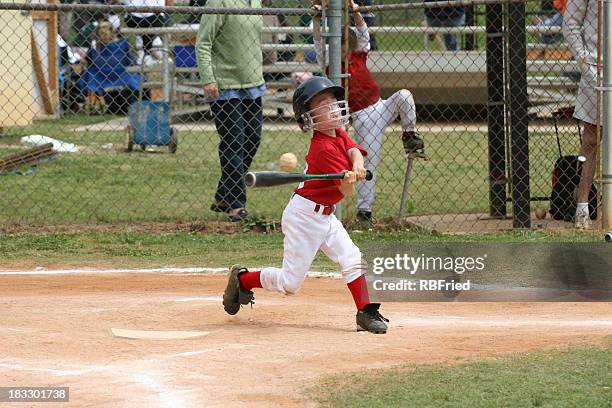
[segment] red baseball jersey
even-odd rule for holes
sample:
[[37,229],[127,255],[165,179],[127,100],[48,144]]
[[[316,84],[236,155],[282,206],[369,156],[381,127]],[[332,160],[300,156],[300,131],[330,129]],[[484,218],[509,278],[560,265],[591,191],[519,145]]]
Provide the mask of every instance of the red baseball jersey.
[[351,112],[356,112],[376,103],[380,98],[380,88],[367,66],[368,52],[362,51],[352,51],[349,56],[349,60],[348,71],[350,75],[348,82],[349,87],[348,102]]
[[[349,90],[348,101],[351,112],[356,112],[374,104],[380,99],[380,88],[374,77],[369,70],[367,66],[368,55],[370,48],[370,38],[367,25],[356,28],[357,45],[355,50],[351,51],[349,55],[348,68],[349,77],[348,82]],[[317,54],[317,60],[319,64],[327,63],[324,59],[325,51],[325,47],[322,41],[315,41],[315,46]],[[344,63],[342,63],[342,73],[348,73]],[[343,79],[342,84],[346,89],[347,83],[347,79]],[[329,74],[328,68],[325,73]]]
[[[347,151],[352,148],[358,148],[363,155],[367,156],[367,151],[362,147],[353,141],[346,132],[338,128],[336,130],[336,137],[332,137],[315,130],[312,137],[310,147],[305,159],[307,165],[306,174],[323,174],[336,173],[346,170],[352,170],[352,164]],[[344,196],[339,190],[340,180],[311,180],[300,184],[294,191],[296,194],[320,204],[331,206],[341,201]]]

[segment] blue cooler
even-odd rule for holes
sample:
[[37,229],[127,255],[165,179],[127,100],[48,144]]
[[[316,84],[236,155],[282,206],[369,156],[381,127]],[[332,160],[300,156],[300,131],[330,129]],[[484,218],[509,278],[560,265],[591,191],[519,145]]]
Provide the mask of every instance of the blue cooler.
[[171,153],[175,153],[177,148],[178,140],[177,131],[170,126],[170,106],[168,102],[164,101],[140,101],[131,105],[128,113],[129,123],[126,133],[126,151],[131,152],[134,144],[140,145],[143,150],[149,145],[162,146],[168,146]]

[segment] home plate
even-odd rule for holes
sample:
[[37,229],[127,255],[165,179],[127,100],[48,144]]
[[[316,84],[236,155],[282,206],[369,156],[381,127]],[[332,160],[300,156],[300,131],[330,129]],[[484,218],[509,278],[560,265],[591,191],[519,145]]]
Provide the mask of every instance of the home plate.
[[115,337],[133,339],[169,340],[170,339],[186,339],[204,336],[209,334],[211,332],[199,331],[163,331],[141,330],[135,330],[111,328],[111,332]]

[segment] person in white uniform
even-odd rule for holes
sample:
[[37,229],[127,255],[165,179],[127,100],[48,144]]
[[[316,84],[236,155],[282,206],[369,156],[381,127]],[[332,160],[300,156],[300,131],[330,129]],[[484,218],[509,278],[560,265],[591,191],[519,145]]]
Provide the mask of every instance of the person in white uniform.
[[[375,198],[377,174],[377,168],[382,156],[385,129],[399,117],[401,122],[403,146],[406,154],[424,151],[424,143],[416,130],[416,108],[413,96],[409,90],[401,89],[385,99],[381,98],[380,87],[367,65],[371,42],[368,27],[356,4],[351,0],[350,5],[356,28],[349,29],[348,50],[343,50],[343,62],[348,56],[348,67],[342,67],[343,73],[348,73],[348,103],[351,109],[352,125],[355,131],[356,141],[365,147],[369,153],[365,160],[365,165],[375,174],[371,183],[359,183],[357,190],[357,221],[365,225],[372,224],[372,208]],[[322,40],[319,16],[313,16],[313,36],[319,64],[327,63],[325,46]],[[313,7],[316,11],[320,9],[320,0],[315,0]]]

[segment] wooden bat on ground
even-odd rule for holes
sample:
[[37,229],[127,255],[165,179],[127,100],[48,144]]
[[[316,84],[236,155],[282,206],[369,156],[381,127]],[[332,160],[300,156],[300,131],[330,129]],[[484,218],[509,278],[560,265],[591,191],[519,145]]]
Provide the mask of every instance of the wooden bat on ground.
[[[248,172],[245,176],[245,184],[249,187],[268,187],[312,180],[337,179],[343,179],[345,175],[345,172],[328,174],[313,174],[293,173],[274,171],[262,171],[260,172]],[[366,172],[366,180],[372,180],[373,175],[368,169]]]

